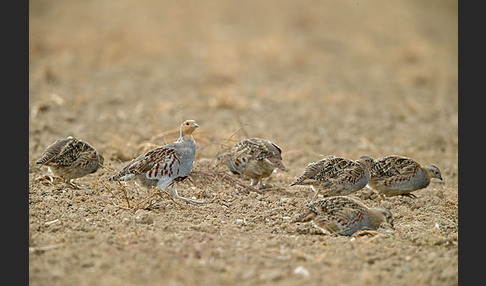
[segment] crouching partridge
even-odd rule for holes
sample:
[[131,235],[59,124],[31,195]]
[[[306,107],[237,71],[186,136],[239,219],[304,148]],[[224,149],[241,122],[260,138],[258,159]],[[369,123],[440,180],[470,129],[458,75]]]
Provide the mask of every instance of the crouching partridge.
[[353,235],[355,232],[363,230],[376,230],[383,224],[387,224],[393,227],[393,219],[392,214],[389,210],[382,208],[370,208],[359,201],[346,196],[334,196],[307,204],[307,210],[297,217],[292,220],[292,222],[307,222],[312,221],[315,226],[324,232],[349,236]]
[[251,186],[256,186],[261,183],[260,187],[264,187],[262,179],[269,177],[276,168],[285,171],[286,168],[282,161],[282,151],[280,147],[271,141],[259,138],[249,138],[238,142],[227,152],[218,156],[219,163],[225,163],[231,172],[246,178],[251,179]]
[[310,185],[316,193],[312,200],[315,200],[320,192],[323,191],[323,196],[340,196],[352,194],[366,186],[370,178],[369,168],[372,166],[373,159],[367,156],[362,156],[356,161],[340,157],[330,155],[317,162],[313,162],[307,165],[303,174],[290,184],[290,186],[301,185]]
[[371,176],[369,183],[370,187],[382,195],[389,197],[399,195],[404,196],[415,197],[415,195],[410,192],[425,188],[429,185],[432,178],[436,178],[442,181],[441,173],[438,167],[434,165],[428,165],[422,166],[414,160],[409,158],[397,155],[390,155],[376,160],[370,170]]
[[73,180],[95,172],[104,164],[104,157],[92,146],[88,142],[69,136],[70,137],[59,139],[57,140],[47,147],[40,158],[36,162],[36,164],[47,166],[50,171],[54,175],[62,178],[64,182],[76,187],[76,186],[70,182]]

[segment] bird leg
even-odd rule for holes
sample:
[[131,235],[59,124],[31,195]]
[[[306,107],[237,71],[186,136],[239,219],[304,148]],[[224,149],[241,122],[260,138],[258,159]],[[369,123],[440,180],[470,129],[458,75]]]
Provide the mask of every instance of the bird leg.
[[258,179],[251,179],[250,186],[254,187],[252,186],[258,186],[258,184],[260,180]]
[[72,180],[63,180],[63,181],[66,185],[71,187],[72,188],[76,190],[80,190],[81,188],[80,186],[73,183]]
[[268,189],[277,188],[277,187],[270,183],[271,179],[271,177],[268,178],[264,180],[266,181],[264,182],[263,178],[259,178],[261,184],[260,185],[259,190],[263,190]]
[[365,187],[370,190],[374,193],[377,194],[376,200],[377,198],[380,201],[387,199],[386,198],[384,194],[377,191],[372,188],[368,185],[365,186]]
[[172,186],[170,188],[170,196],[174,198],[177,198],[183,200],[187,203],[188,203],[195,205],[204,204],[207,202],[201,201],[197,201],[193,200],[183,197],[178,194],[176,189]]
[[320,190],[320,189],[313,186],[310,187],[315,191],[315,195],[314,196],[310,202],[311,203],[315,201],[319,194]]
[[258,190],[262,190],[266,188],[266,187],[261,178],[257,178],[255,179],[251,179],[251,181],[250,186],[253,187],[257,188]]
[[164,194],[168,196],[174,203],[180,206],[180,204],[176,201],[174,199],[166,190],[162,190],[158,189],[156,192],[156,194],[160,196],[161,198],[163,193]]

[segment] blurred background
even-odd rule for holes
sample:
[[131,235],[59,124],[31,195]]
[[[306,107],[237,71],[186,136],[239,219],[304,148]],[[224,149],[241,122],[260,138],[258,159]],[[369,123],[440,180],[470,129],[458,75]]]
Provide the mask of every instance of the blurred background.
[[178,137],[178,128],[183,119],[194,119],[201,125],[195,134],[199,149],[198,158],[213,157],[222,146],[246,137],[261,137],[275,141],[284,149],[284,158],[297,174],[308,162],[318,160],[324,153],[356,158],[364,154],[379,156],[395,153],[442,165],[449,177],[457,172],[458,116],[458,34],[457,1],[425,1],[413,0],[393,1],[291,0],[241,1],[213,0],[209,1],[109,0],[98,1],[32,0],[29,4],[29,106],[30,161],[40,155],[46,145],[59,137],[70,135],[82,137],[106,153],[109,160],[127,160],[142,151],[136,147],[143,143],[162,144]]

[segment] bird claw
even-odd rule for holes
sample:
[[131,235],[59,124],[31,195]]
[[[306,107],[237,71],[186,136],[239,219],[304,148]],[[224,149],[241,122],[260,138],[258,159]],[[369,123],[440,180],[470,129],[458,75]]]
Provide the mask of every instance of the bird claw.
[[375,236],[379,234],[380,234],[380,232],[373,230],[367,229],[363,229],[365,230],[360,230],[352,234],[352,237],[359,237],[368,235]]
[[182,198],[181,199],[185,201],[185,202],[189,204],[196,205],[206,204],[208,202],[202,201],[197,201],[185,198],[180,197]]
[[261,184],[258,188],[260,190],[264,190],[266,189],[273,188],[273,185],[265,183]]
[[40,176],[34,179],[34,182],[44,184],[44,185],[46,184],[53,185],[54,183],[54,177],[53,177],[49,175],[42,175],[44,176]]
[[75,184],[71,182],[66,182],[66,186],[67,185],[74,189],[75,190],[81,190],[81,187],[80,186]]
[[412,198],[417,198],[417,196],[411,193],[407,193],[409,194],[403,194],[400,196]]

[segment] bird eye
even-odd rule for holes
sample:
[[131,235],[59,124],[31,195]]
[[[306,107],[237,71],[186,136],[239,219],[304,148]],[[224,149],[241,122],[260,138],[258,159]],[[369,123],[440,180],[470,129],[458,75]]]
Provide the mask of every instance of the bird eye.
[[189,124],[189,122],[186,122],[187,127]]

